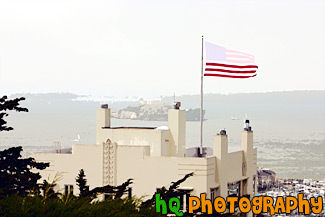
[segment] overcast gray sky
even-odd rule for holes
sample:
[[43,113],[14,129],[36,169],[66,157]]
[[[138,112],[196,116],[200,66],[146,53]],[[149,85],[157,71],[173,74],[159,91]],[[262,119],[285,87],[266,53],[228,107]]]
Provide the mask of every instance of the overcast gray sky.
[[325,89],[325,1],[308,0],[266,1],[262,0],[250,1],[237,1],[233,0],[221,1],[188,0],[184,1],[103,1],[93,0],[75,1],[71,0],[53,1],[46,0],[32,1],[0,0],[0,94],[8,94],[26,92],[70,92],[89,95],[156,97],[162,95],[200,94],[201,35],[205,36],[206,40],[232,49],[254,54],[259,68],[257,77],[248,79],[236,79],[209,77],[204,78],[204,93],[227,93]]

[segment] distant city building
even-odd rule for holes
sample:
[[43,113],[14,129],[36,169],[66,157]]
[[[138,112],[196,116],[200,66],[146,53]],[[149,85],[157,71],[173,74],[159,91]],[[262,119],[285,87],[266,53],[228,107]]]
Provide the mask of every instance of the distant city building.
[[[111,116],[112,118],[123,119],[140,120],[151,121],[168,121],[168,110],[172,108],[174,108],[168,103],[163,102],[160,100],[145,100],[141,98],[139,101],[139,104],[130,106],[126,106],[128,107],[122,109],[116,110],[111,109]],[[200,121],[200,111],[199,107],[194,109],[187,109],[186,112],[186,121]],[[204,109],[203,112],[203,116],[204,118],[205,111]]]
[[276,174],[275,172],[270,170],[266,168],[259,168],[257,169],[258,179],[258,191],[268,190],[268,189],[272,188],[276,181]]
[[74,195],[79,193],[74,180],[80,169],[84,169],[90,189],[100,186],[108,185],[119,185],[131,178],[135,180],[132,186],[132,194],[138,197],[145,196],[145,198],[151,197],[158,187],[169,186],[172,181],[178,180],[193,171],[194,175],[181,184],[180,188],[185,192],[182,200],[186,201],[186,195],[200,196],[200,193],[207,193],[207,198],[213,199],[218,196],[226,197],[232,195],[253,197],[257,191],[257,170],[256,166],[257,156],[257,149],[253,147],[253,132],[248,122],[241,134],[241,150],[228,152],[228,137],[225,129],[214,136],[214,149],[204,147],[202,154],[197,152],[198,148],[191,148],[186,151],[186,111],[176,107],[168,111],[168,127],[151,128],[147,127],[111,127],[111,112],[107,106],[103,106],[96,112],[96,144],[87,145],[77,144],[73,145],[71,153],[35,153],[32,157],[41,162],[50,162],[50,166],[46,170],[40,171],[43,179],[54,177],[59,171],[64,176],[58,182],[56,188],[62,191],[67,188],[74,189]]
[[161,106],[166,104],[164,103],[163,103],[161,99],[157,100],[158,99],[152,100],[144,100],[142,97],[140,100],[139,98],[139,103],[142,105],[156,105]]

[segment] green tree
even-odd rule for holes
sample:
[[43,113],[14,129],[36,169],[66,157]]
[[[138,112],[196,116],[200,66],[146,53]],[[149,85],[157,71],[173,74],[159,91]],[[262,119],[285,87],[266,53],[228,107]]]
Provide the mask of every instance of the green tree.
[[[44,169],[50,165],[47,163],[37,163],[34,158],[27,158],[23,159],[21,155],[22,147],[20,146],[18,147],[13,147],[0,152],[0,198],[6,195],[15,194],[24,195],[28,194],[32,190],[37,190],[39,193],[39,187],[36,182],[42,177],[37,173],[31,172],[31,169],[35,168],[40,170]],[[28,112],[27,108],[20,107],[20,101],[25,100],[25,97],[17,98],[12,100],[8,100],[7,96],[0,97],[0,131],[9,131],[14,129],[6,125],[7,123],[4,119],[8,114],[7,112],[12,110],[19,112]]]
[[19,102],[26,99],[24,97],[18,98],[12,100],[8,100],[7,96],[4,96],[0,98],[0,131],[9,131],[14,129],[11,127],[6,126],[7,122],[3,119],[8,115],[7,111],[14,110],[12,111],[23,112],[28,112],[28,110],[27,108],[19,107]]
[[108,185],[100,187],[97,187],[91,190],[88,189],[87,185],[87,181],[85,173],[83,169],[82,168],[76,178],[76,181],[79,188],[80,192],[79,198],[88,198],[91,202],[91,200],[96,198],[98,195],[107,193],[113,197],[110,198],[119,199],[128,192],[129,185],[133,184],[132,183],[132,179],[129,179],[125,182],[118,186],[114,186]]
[[79,172],[79,173],[76,179],[77,184],[79,188],[80,193],[79,196],[79,197],[83,197],[87,194],[89,190],[86,185],[87,185],[87,179],[85,178],[86,176],[83,169],[82,168]]
[[127,181],[118,186],[114,186],[108,185],[101,187],[97,187],[85,193],[84,196],[89,198],[94,199],[100,194],[104,194],[104,193],[112,195],[112,198],[117,199],[123,198],[121,197],[128,192],[128,187],[133,183],[132,180],[133,179],[128,179]]
[[21,146],[17,147],[13,147],[0,152],[0,197],[5,195],[16,194],[23,196],[27,194],[32,190],[39,190],[39,186],[37,185],[37,181],[41,178],[40,174],[32,172],[31,169],[35,168],[41,170],[46,169],[49,165],[49,163],[42,163],[36,162],[34,158],[22,158],[21,154],[22,148]]
[[44,178],[42,185],[41,183],[41,187],[43,191],[43,198],[47,199],[50,198],[59,198],[60,195],[61,197],[61,193],[57,192],[54,191],[54,189],[57,184],[55,183],[50,183],[46,180]]
[[160,195],[163,200],[167,200],[173,197],[177,197],[182,195],[182,192],[178,190],[179,185],[185,181],[187,179],[192,176],[193,176],[193,173],[188,173],[190,174],[187,174],[181,179],[175,182],[172,182],[168,189],[165,187],[157,188],[156,192],[153,194],[152,198],[147,200],[142,203],[142,206],[147,207],[153,207],[155,204],[155,194],[160,194]]

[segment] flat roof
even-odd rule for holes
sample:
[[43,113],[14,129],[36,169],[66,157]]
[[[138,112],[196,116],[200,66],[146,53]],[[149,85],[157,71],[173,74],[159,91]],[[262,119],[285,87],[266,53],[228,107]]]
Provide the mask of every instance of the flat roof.
[[138,129],[142,130],[140,129],[147,130],[152,130],[158,128],[156,127],[102,127],[102,129]]
[[34,152],[32,153],[39,154],[72,154],[72,148],[64,148],[62,149],[55,149],[43,151],[38,152]]

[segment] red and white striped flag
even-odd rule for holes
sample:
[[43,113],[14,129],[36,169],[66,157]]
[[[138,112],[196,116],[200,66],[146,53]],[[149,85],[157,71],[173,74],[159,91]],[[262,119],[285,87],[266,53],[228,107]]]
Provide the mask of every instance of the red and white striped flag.
[[256,76],[256,71],[258,67],[255,63],[255,59],[253,55],[237,51],[227,49],[226,48],[209,42],[205,42],[206,48],[206,66],[204,76],[213,76],[235,78],[247,78]]

